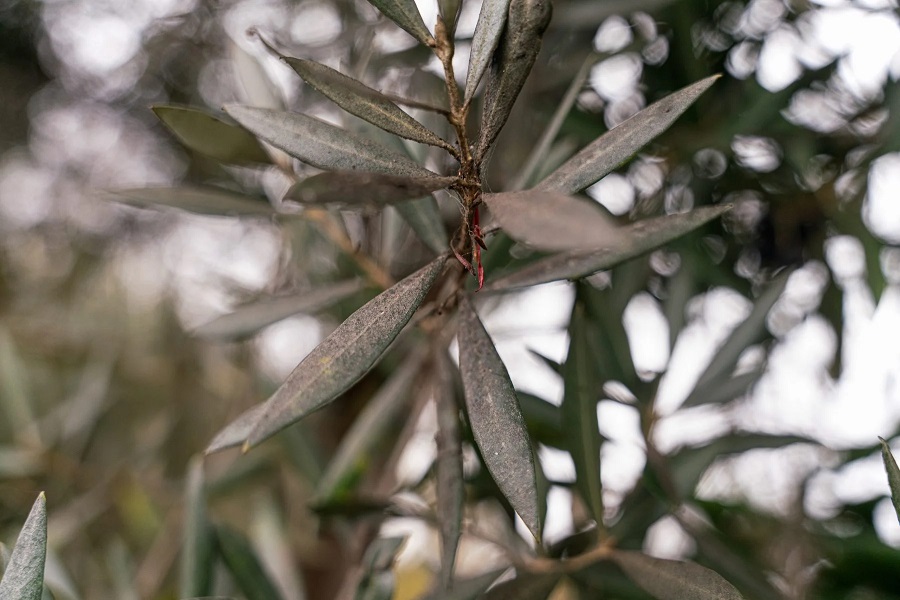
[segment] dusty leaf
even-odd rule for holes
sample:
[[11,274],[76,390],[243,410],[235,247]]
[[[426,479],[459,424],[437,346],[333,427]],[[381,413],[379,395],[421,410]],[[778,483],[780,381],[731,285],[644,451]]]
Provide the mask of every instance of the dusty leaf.
[[170,188],[158,187],[109,190],[110,199],[127,204],[144,208],[174,208],[201,215],[239,217],[269,217],[276,214],[274,207],[264,200],[218,188],[208,187],[183,186]]
[[540,250],[558,251],[590,250],[621,243],[622,230],[596,206],[587,201],[563,194],[531,190],[531,191],[485,194],[483,200],[503,230],[514,240]]
[[400,137],[421,143],[443,148],[455,153],[455,148],[413,118],[382,93],[350,77],[317,62],[295,58],[283,59],[310,85],[345,110],[382,129]]
[[421,177],[400,176],[378,173],[351,171],[332,171],[314,175],[293,185],[285,195],[284,199],[306,204],[327,204],[345,207],[380,206],[399,203],[424,196],[440,189],[448,188],[457,178],[432,175]]
[[215,560],[214,549],[214,535],[207,518],[204,485],[203,457],[194,457],[190,462],[186,479],[185,502],[185,521],[182,533],[180,596],[186,598],[205,596],[211,594],[212,573]]
[[695,563],[655,558],[638,552],[616,550],[611,555],[611,560],[622,569],[635,584],[659,600],[742,600],[741,594],[727,581],[715,572]]
[[225,122],[202,110],[187,107],[167,105],[156,105],[151,108],[156,115],[187,148],[225,163],[239,164],[250,163],[269,163],[270,159],[255,137],[242,128]]
[[459,361],[468,415],[471,428],[488,470],[501,491],[535,537],[540,539],[541,529],[536,481],[535,461],[531,444],[516,396],[506,368],[469,299],[465,296],[460,304],[459,327]]
[[437,201],[432,194],[421,198],[400,203],[395,206],[396,210],[423,242],[432,250],[437,253],[443,253],[448,247],[449,243],[447,234]]
[[464,482],[463,463],[459,421],[460,417],[452,372],[453,367],[444,351],[436,351],[435,356],[432,386],[436,405],[438,432],[436,437],[437,453],[436,463],[437,513],[439,520],[441,544],[441,585],[446,591],[451,586],[457,550],[461,533],[464,502]]
[[616,265],[657,248],[700,227],[730,209],[730,204],[699,208],[687,213],[666,216],[643,220],[622,228],[617,242],[593,251],[559,253],[542,258],[508,274],[494,279],[484,287],[491,290],[501,290],[524,287],[560,280],[580,278]]
[[427,177],[435,175],[405,156],[369,139],[303,114],[237,105],[228,105],[224,108],[228,114],[255,135],[308,164],[324,170],[355,170],[415,177]]
[[881,445],[883,460],[887,474],[892,502],[899,521],[900,521],[900,470],[888,444],[884,439],[879,437]]
[[429,46],[434,45],[434,40],[427,28],[416,5],[415,0],[369,0],[369,2],[395,23],[424,45]]
[[14,546],[6,568],[0,581],[0,598],[20,600],[40,600],[42,597],[47,545],[47,516],[45,495],[42,491],[35,502]]
[[537,187],[569,194],[578,192],[588,187],[634,156],[640,149],[668,129],[720,76],[715,74],[669,95],[644,109],[600,137],[579,152],[543,180]]
[[492,57],[498,45],[506,23],[510,0],[484,0],[476,24],[472,40],[465,89],[465,103],[471,102],[480,81],[491,62]]
[[195,329],[192,334],[198,337],[223,341],[238,340],[251,336],[267,326],[294,315],[302,313],[313,313],[332,305],[363,289],[365,283],[360,280],[351,280],[320,286],[305,293],[295,295],[263,299],[239,307],[232,312],[217,318]]

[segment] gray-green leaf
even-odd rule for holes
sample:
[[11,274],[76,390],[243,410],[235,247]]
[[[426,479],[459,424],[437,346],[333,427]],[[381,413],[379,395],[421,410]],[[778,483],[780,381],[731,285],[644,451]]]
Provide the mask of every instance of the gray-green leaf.
[[892,502],[899,521],[900,521],[900,470],[887,442],[883,438],[879,438],[882,450],[882,455],[888,479],[891,495]]
[[588,252],[567,252],[555,254],[538,260],[506,275],[495,279],[484,287],[491,290],[502,290],[524,287],[560,280],[581,278],[601,270],[608,269],[627,260],[648,252],[698,228],[730,209],[730,204],[699,208],[687,213],[666,216],[643,220],[622,228],[617,243]]
[[42,491],[35,502],[14,546],[6,569],[0,582],[0,598],[20,600],[40,600],[42,595],[47,544],[47,517],[45,496]]
[[578,192],[588,187],[634,156],[639,150],[670,127],[678,117],[686,111],[721,75],[713,75],[669,95],[644,109],[597,139],[579,152],[541,182],[537,188],[570,194]]
[[240,217],[269,217],[276,214],[274,207],[264,200],[218,188],[208,187],[183,186],[170,188],[159,187],[110,190],[110,199],[134,206],[146,208],[156,208],[163,207],[174,208],[201,215]]
[[225,341],[242,339],[251,336],[267,326],[299,313],[312,313],[332,305],[364,288],[364,282],[360,280],[350,280],[322,286],[302,294],[260,300],[241,306],[234,311],[217,318],[195,329],[193,335],[203,338]]
[[214,562],[214,534],[207,519],[204,486],[203,457],[194,457],[190,462],[186,479],[185,502],[185,521],[182,540],[180,596],[184,598],[209,595],[211,591],[212,573]]
[[479,82],[490,64],[494,52],[498,45],[506,23],[510,0],[484,0],[479,15],[473,35],[465,89],[465,103],[471,102]]
[[427,177],[436,175],[410,159],[371,140],[309,116],[303,114],[229,104],[225,109],[227,113],[252,133],[300,160],[323,170],[354,170],[417,177]]
[[400,203],[395,206],[396,210],[419,237],[430,249],[437,253],[443,253],[448,247],[448,237],[443,222],[438,204],[434,196],[429,195],[421,198]]
[[154,113],[178,139],[184,145],[190,149],[225,163],[239,164],[250,163],[269,163],[270,159],[255,137],[242,128],[225,122],[202,110],[187,107],[167,105],[156,105],[151,107]]
[[433,46],[434,40],[427,28],[416,5],[414,0],[368,0],[371,4],[424,45]]
[[455,154],[455,148],[413,118],[382,93],[365,85],[359,81],[317,62],[295,58],[283,59],[310,85],[345,110],[384,130],[406,139],[446,149]]
[[500,489],[534,536],[540,540],[541,526],[536,484],[535,461],[531,444],[508,372],[468,297],[464,297],[460,305],[459,328],[459,361],[468,415],[471,428],[488,470]]
[[445,591],[451,586],[459,539],[461,534],[464,499],[464,483],[463,462],[459,426],[459,411],[450,362],[444,350],[437,350],[435,354],[433,389],[436,405],[438,431],[436,436],[437,452],[436,464],[437,508],[440,529],[441,545],[441,585]]
[[306,204],[332,204],[344,207],[381,206],[400,203],[415,198],[422,197],[435,191],[449,187],[457,179],[453,177],[442,177],[435,175],[420,177],[399,176],[380,173],[349,171],[333,171],[312,176],[293,185],[285,195],[284,199]]
[[[266,401],[263,408],[255,407],[243,415],[217,435],[207,452],[226,447],[236,441],[243,441],[245,450],[258,444],[275,433],[337,398],[366,374],[376,363],[386,349],[410,319],[443,269],[446,256],[441,256],[370,301],[351,315],[298,365],[272,397]],[[249,417],[250,412],[258,417],[254,420]],[[243,440],[238,439],[239,434],[246,434]]]
[[221,525],[214,528],[220,552],[225,563],[235,582],[248,600],[281,600],[281,596],[274,583],[266,572],[251,545],[240,533]]
[[695,563],[654,558],[638,552],[616,550],[611,555],[611,560],[620,567],[635,584],[659,600],[742,600],[741,594],[728,582],[714,571]]
[[553,192],[532,190],[483,195],[483,200],[490,210],[492,215],[507,234],[517,241],[540,250],[561,251],[590,250],[622,243],[622,230],[595,205],[577,198]]

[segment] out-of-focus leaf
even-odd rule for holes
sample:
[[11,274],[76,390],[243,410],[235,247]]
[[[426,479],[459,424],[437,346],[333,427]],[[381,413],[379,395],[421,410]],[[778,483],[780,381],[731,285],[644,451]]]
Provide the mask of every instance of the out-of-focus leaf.
[[356,600],[389,600],[393,597],[394,587],[394,576],[391,567],[406,538],[402,537],[391,537],[387,538],[377,538],[370,544],[363,559],[363,573],[355,594]]
[[560,574],[534,574],[526,573],[515,578],[501,583],[490,589],[483,597],[487,600],[546,600],[556,587],[560,580]]
[[433,175],[422,177],[413,177],[354,171],[334,171],[319,174],[305,179],[293,185],[285,195],[284,200],[291,200],[304,204],[333,204],[345,207],[378,206],[400,203],[450,186],[456,178]]
[[483,200],[504,231],[516,241],[541,250],[550,251],[585,251],[620,244],[625,230],[616,226],[597,206],[574,197],[556,193],[533,190],[483,195]]
[[633,361],[630,344],[623,322],[623,314],[628,302],[633,294],[626,292],[623,299],[617,299],[616,290],[624,290],[628,281],[643,282],[644,278],[619,278],[630,274],[618,272],[627,267],[627,262],[612,274],[618,285],[603,290],[599,290],[585,282],[580,282],[576,288],[578,294],[585,299],[588,317],[587,326],[589,327],[588,344],[593,353],[593,362],[603,382],[612,381],[619,381],[634,391],[640,383]]
[[488,470],[501,491],[535,537],[540,540],[541,526],[536,486],[535,461],[530,440],[509,375],[470,300],[465,296],[460,305],[459,332],[459,361],[470,425]]
[[600,453],[601,437],[598,426],[597,405],[603,382],[599,379],[597,370],[593,362],[588,343],[589,330],[586,321],[586,310],[582,301],[576,297],[569,328],[570,343],[567,358],[563,367],[564,393],[561,408],[564,430],[569,433],[567,447],[575,465],[577,486],[594,520],[602,524],[603,512],[602,490],[600,474]]
[[460,416],[450,362],[444,352],[435,352],[433,383],[433,392],[436,404],[438,432],[436,437],[437,451],[436,465],[437,509],[441,540],[441,585],[444,590],[449,589],[452,580],[459,539],[461,534],[464,498],[464,474],[459,422]]
[[424,45],[432,46],[434,41],[423,20],[414,0],[368,0],[371,4]]
[[483,597],[485,590],[504,573],[507,569],[499,569],[472,578],[461,580],[455,580],[449,590],[437,590],[426,596],[421,600],[472,600]]
[[534,395],[523,392],[517,390],[516,394],[519,401],[521,411],[530,435],[535,441],[554,448],[564,448],[568,435],[563,429],[561,412],[559,407]]
[[506,23],[510,0],[485,0],[482,4],[472,40],[465,90],[465,103],[470,103],[481,79],[490,64],[494,52],[498,45]]
[[256,445],[273,434],[337,398],[367,373],[409,320],[443,269],[446,256],[442,256],[398,283],[358,309],[304,359],[269,400],[245,413],[218,434],[206,452],[211,452],[243,441],[245,449]]
[[47,545],[47,516],[45,495],[42,491],[35,502],[14,546],[7,566],[0,581],[0,598],[14,600],[39,600],[42,596]]
[[892,502],[899,521],[900,521],[900,470],[888,444],[884,439],[879,437],[881,445],[882,455],[888,479]]
[[410,159],[371,140],[306,115],[238,105],[229,105],[225,107],[227,113],[254,134],[302,161],[323,170],[355,170],[414,177],[427,177],[435,175]]
[[346,487],[364,470],[374,449],[383,439],[392,426],[397,423],[407,405],[405,401],[411,385],[418,374],[422,364],[421,357],[413,357],[406,360],[401,367],[394,372],[381,388],[367,403],[343,438],[336,452],[318,483],[314,497],[316,502],[330,502],[351,496],[351,491]]
[[741,594],[729,583],[714,571],[694,563],[655,558],[636,552],[616,550],[612,552],[610,559],[623,570],[633,582],[659,600],[743,600]]
[[285,58],[285,60],[307,83],[347,111],[384,130],[406,139],[446,149],[453,153],[455,148],[419,123],[380,92],[365,85],[357,80],[319,63],[312,61],[294,58]]
[[276,213],[274,207],[266,201],[218,188],[189,186],[182,186],[170,188],[159,187],[110,190],[111,199],[130,205],[147,208],[170,207],[202,215],[240,217],[270,217]]
[[211,591],[212,573],[214,562],[214,537],[207,519],[204,486],[203,457],[194,457],[190,462],[186,479],[185,510],[186,516],[182,541],[180,595],[184,598],[209,595]]
[[[11,437],[18,438],[28,442],[29,446],[41,447],[38,430],[33,425],[35,418],[28,376],[30,371],[21,356],[16,341],[7,327],[0,322],[0,412],[3,416],[3,427]],[[18,467],[25,467],[30,461],[25,461],[20,465],[8,463],[7,459],[22,455],[23,452],[3,448],[0,452],[0,464],[14,470]]]
[[789,274],[785,273],[769,285],[756,301],[748,317],[730,334],[728,338],[715,354],[711,362],[700,376],[685,404],[689,406],[703,403],[705,398],[721,383],[729,377],[734,369],[741,354],[751,345],[767,336],[766,321],[769,311],[781,295],[787,283]]
[[731,208],[731,204],[698,208],[690,212],[643,220],[623,228],[616,244],[588,252],[568,252],[555,254],[538,260],[506,275],[496,278],[484,287],[489,290],[504,290],[525,287],[559,280],[580,278],[609,268],[659,247],[702,226]]
[[701,96],[721,75],[715,75],[699,81],[676,92],[649,106],[600,137],[582,150],[537,185],[539,189],[552,190],[568,194],[579,192],[597,181],[628,160],[644,146],[662,133]]
[[350,280],[319,287],[302,294],[260,300],[241,306],[235,310],[195,329],[192,334],[198,337],[223,341],[242,339],[253,335],[267,326],[299,313],[312,313],[332,305],[363,289],[365,283],[360,280]]
[[425,244],[436,253],[442,253],[447,250],[449,243],[447,234],[436,199],[431,194],[415,200],[411,200],[397,204],[395,208],[402,217]]
[[235,582],[248,600],[282,600],[277,588],[263,568],[250,543],[239,533],[224,526],[220,525],[215,527],[215,533],[221,555]]
[[740,374],[723,381],[718,381],[714,384],[708,385],[702,389],[692,392],[681,406],[686,408],[703,404],[721,404],[738,398],[749,392],[763,374],[763,370],[757,370]]
[[507,120],[514,104],[533,66],[541,47],[542,36],[550,21],[552,9],[550,0],[511,0],[509,4],[507,24],[495,53],[485,88],[480,132],[474,156],[477,163],[482,163],[488,151],[493,144]]
[[259,144],[255,137],[242,128],[225,122],[202,110],[182,106],[156,105],[151,107],[159,119],[168,127],[181,143],[190,149],[225,163],[241,164],[246,163],[270,163],[269,157]]
[[1,579],[9,563],[10,558],[10,554],[8,549],[4,543],[0,542],[0,577]]

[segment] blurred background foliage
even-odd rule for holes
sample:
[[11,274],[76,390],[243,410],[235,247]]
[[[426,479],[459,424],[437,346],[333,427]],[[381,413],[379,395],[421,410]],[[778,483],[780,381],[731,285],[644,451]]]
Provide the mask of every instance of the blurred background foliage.
[[[746,377],[712,427],[801,435],[819,442],[738,464],[716,458],[772,443],[772,437],[710,442],[708,413],[685,410],[667,449],[684,481],[655,481],[652,468],[633,491],[604,499],[622,543],[673,556],[693,556],[723,573],[750,597],[900,598],[900,534],[888,506],[875,435],[893,438],[900,415],[900,297],[900,215],[896,199],[900,122],[896,104],[900,22],[892,1],[557,0],[539,60],[490,161],[488,181],[507,190],[568,89],[577,99],[536,171],[545,174],[579,148],[654,100],[716,71],[725,75],[670,132],[588,192],[614,213],[636,217],[720,202],[736,204],[722,223],[579,287],[578,297],[609,334],[604,347],[620,357],[645,344],[625,309],[646,304],[666,318],[673,370],[677,335],[702,322],[718,322],[720,341],[749,314],[758,316],[735,345]],[[300,358],[367,296],[365,291],[316,316],[298,316],[249,341],[221,344],[191,337],[189,331],[246,300],[358,275],[355,265],[309,222],[238,221],[142,211],[105,202],[101,190],[188,181],[252,189],[279,199],[285,183],[267,171],[222,165],[181,147],[147,107],[170,102],[218,110],[226,102],[292,107],[333,120],[338,113],[246,33],[255,27],[286,53],[340,67],[382,90],[439,103],[442,90],[432,56],[363,1],[197,0],[0,0],[0,416],[0,539],[11,543],[39,490],[46,490],[50,511],[47,583],[57,598],[176,598],[188,465],[224,423],[268,395]],[[312,510],[315,481],[366,402],[398,365],[391,355],[340,401],[245,457],[207,458],[207,493],[220,544],[240,562],[249,543],[284,599],[334,598],[358,563],[385,569],[375,549],[362,558],[383,517],[363,522],[328,516],[376,512],[388,489],[419,486],[424,473],[396,472],[399,451],[386,441],[416,438],[416,418],[390,424],[348,488],[367,491]],[[382,216],[343,214],[343,224],[356,246],[395,274],[407,273],[425,248],[392,210]],[[411,598],[428,585],[438,552],[424,534],[408,540],[394,597]],[[750,303],[773,273],[794,266],[783,297],[753,314]],[[471,576],[496,563],[489,546],[472,542],[460,551],[460,571]],[[556,592],[565,599],[599,581],[617,598],[616,577],[598,568],[575,578]],[[662,489],[673,485],[697,501],[702,513],[665,517]],[[621,503],[649,507],[640,522],[663,523],[660,535],[616,518]],[[550,448],[560,435],[551,417],[534,417],[534,436]],[[520,250],[497,238],[485,258],[487,271]],[[478,3],[465,1],[459,36],[471,36]],[[471,518],[490,529],[491,507],[480,506]],[[700,375],[703,355],[678,362]],[[441,201],[448,226],[457,214],[452,202]],[[437,8],[421,2],[427,24],[433,23]],[[782,483],[777,493],[767,492],[766,479]],[[638,369],[645,386],[660,382]]]

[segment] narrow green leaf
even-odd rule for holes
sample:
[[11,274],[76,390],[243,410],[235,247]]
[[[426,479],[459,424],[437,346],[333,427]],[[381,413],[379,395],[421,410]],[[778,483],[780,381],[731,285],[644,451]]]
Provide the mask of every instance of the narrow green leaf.
[[265,571],[252,547],[243,535],[227,527],[221,525],[214,527],[219,550],[227,568],[233,577],[236,584],[248,600],[281,600],[281,596],[275,585]]
[[219,161],[233,164],[256,163],[269,163],[270,159],[256,139],[243,128],[227,123],[202,110],[187,107],[167,105],[157,105],[150,107],[156,115],[177,138],[184,145],[190,149]]
[[900,521],[900,470],[888,444],[884,439],[879,437],[881,445],[883,459],[888,479],[892,502],[899,521]]
[[424,45],[432,47],[435,43],[423,20],[414,0],[369,0],[369,2],[395,23]]
[[440,529],[441,545],[441,586],[445,591],[451,586],[459,540],[461,533],[464,502],[464,478],[460,428],[459,423],[460,416],[450,362],[444,351],[436,351],[435,356],[433,390],[436,406],[438,431],[436,436],[437,452],[436,465],[437,511]]
[[0,581],[0,598],[20,600],[40,600],[42,596],[47,546],[47,517],[45,496],[42,491],[35,502],[14,546],[7,566]]
[[622,243],[623,229],[618,227],[597,205],[584,200],[562,194],[533,190],[529,191],[485,194],[481,197],[499,224],[508,235],[519,242],[541,250],[552,251],[585,251]]
[[140,188],[116,190],[110,190],[110,199],[130,205],[146,208],[158,208],[163,207],[174,208],[201,215],[239,217],[270,217],[276,214],[274,207],[264,200],[254,198],[250,196],[217,188],[209,187],[182,186],[170,188],[159,187],[155,188]]
[[185,502],[185,521],[182,542],[180,593],[181,597],[186,598],[211,595],[212,572],[214,563],[214,539],[212,530],[207,519],[204,489],[203,457],[194,457],[190,462],[186,479]]
[[534,395],[520,391],[516,392],[522,414],[527,426],[531,438],[535,441],[554,448],[564,448],[568,440],[568,434],[563,428],[563,422],[561,412],[559,407]]
[[491,62],[492,57],[498,45],[506,23],[510,0],[484,0],[476,24],[472,40],[465,89],[465,104],[470,103],[474,96],[477,86]]
[[525,287],[565,279],[577,279],[615,266],[625,261],[655,249],[702,226],[730,209],[730,204],[697,208],[691,212],[643,220],[622,228],[619,242],[594,251],[558,253],[536,261],[506,275],[495,279],[486,285],[486,289],[501,290]]
[[450,244],[437,201],[432,194],[421,198],[400,203],[395,206],[396,210],[418,236],[430,249],[439,254],[445,252]]
[[715,75],[699,81],[667,96],[646,108],[603,135],[579,152],[541,182],[537,188],[570,194],[583,190],[626,162],[644,146],[667,130],[720,76]]
[[561,575],[553,573],[549,574],[535,574],[525,573],[515,578],[501,583],[491,588],[484,596],[485,600],[546,600],[556,587],[560,580]]
[[468,297],[464,297],[460,305],[459,330],[459,361],[470,425],[476,442],[492,477],[515,510],[535,537],[540,540],[541,527],[536,485],[535,461],[529,437],[508,372]]
[[361,280],[349,280],[318,287],[301,294],[263,299],[246,304],[195,329],[192,334],[197,337],[222,341],[240,340],[253,335],[265,327],[294,315],[302,313],[313,313],[328,307],[348,297],[364,288],[366,284]]
[[407,400],[410,388],[422,366],[422,358],[414,356],[405,360],[402,366],[394,372],[378,391],[367,403],[343,438],[317,485],[313,501],[318,504],[339,501],[350,496],[352,491],[348,489],[348,483],[356,479],[368,464],[374,450],[397,423],[402,420],[402,414],[408,407]]
[[588,341],[589,331],[587,324],[586,310],[582,300],[576,297],[569,328],[570,341],[567,359],[563,366],[564,392],[561,408],[564,430],[568,432],[567,445],[575,465],[577,486],[595,521],[602,524],[604,515],[600,471],[600,448],[602,439],[598,428],[597,407],[603,384],[593,363]]
[[454,37],[458,20],[462,6],[462,0],[438,0],[439,15],[444,23],[450,39]]
[[452,153],[456,152],[455,148],[413,118],[382,93],[365,85],[359,81],[317,62],[294,58],[283,59],[310,85],[345,110],[382,129],[403,138],[446,149]]
[[323,170],[355,170],[414,177],[427,177],[435,175],[410,159],[371,140],[312,117],[301,114],[237,105],[229,105],[225,107],[227,113],[254,134],[302,161]]
[[616,550],[612,552],[610,559],[622,569],[635,584],[659,600],[741,600],[742,596],[732,585],[714,571],[694,563],[655,558],[636,552]]
[[691,393],[681,406],[685,408],[705,404],[722,404],[740,397],[749,392],[762,376],[764,372],[762,369],[736,375],[724,381],[718,381],[712,385],[708,385]]
[[552,10],[551,0],[511,0],[509,4],[507,24],[493,58],[485,89],[480,132],[474,156],[477,163],[481,164],[506,122],[514,104],[533,66],[541,47],[542,36],[550,21]]
[[482,598],[484,593],[490,585],[500,577],[507,569],[494,570],[471,578],[460,580],[455,580],[448,590],[437,590],[425,596],[422,600],[474,600],[478,598]]
[[253,407],[218,434],[206,452],[210,452],[232,445],[244,433],[243,442],[246,450],[303,417],[337,398],[366,374],[376,363],[386,349],[410,319],[443,269],[446,256],[441,256],[370,301],[355,312],[320,344],[297,366],[284,383],[262,407]]
[[319,174],[303,180],[295,184],[289,189],[284,198],[304,204],[332,204],[344,207],[379,206],[401,203],[448,187],[456,181],[456,177],[442,177],[435,175],[424,177],[399,176],[380,173],[349,171],[334,171]]

